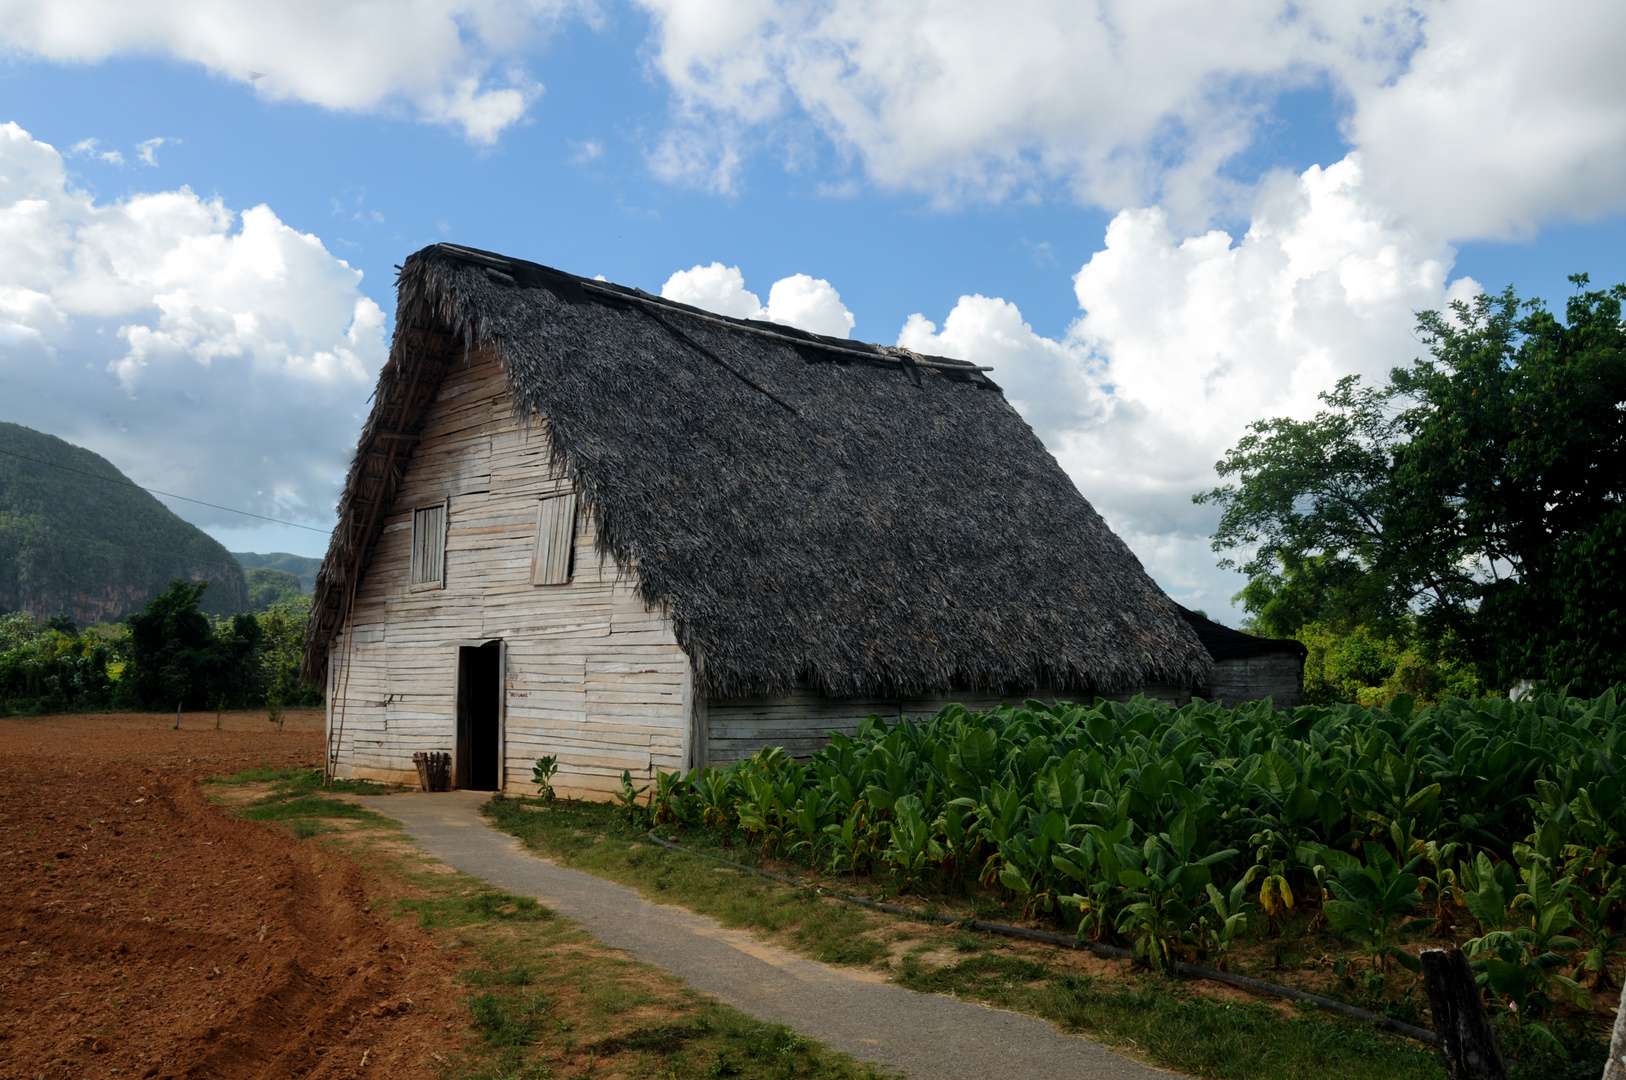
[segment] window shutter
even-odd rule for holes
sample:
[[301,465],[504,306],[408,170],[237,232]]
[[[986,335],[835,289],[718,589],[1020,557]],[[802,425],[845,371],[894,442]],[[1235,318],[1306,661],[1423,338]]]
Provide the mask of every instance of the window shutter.
[[413,585],[444,584],[444,557],[446,506],[442,504],[414,510],[410,580]]
[[565,584],[569,582],[575,526],[576,494],[571,493],[540,500],[531,578],[532,585]]

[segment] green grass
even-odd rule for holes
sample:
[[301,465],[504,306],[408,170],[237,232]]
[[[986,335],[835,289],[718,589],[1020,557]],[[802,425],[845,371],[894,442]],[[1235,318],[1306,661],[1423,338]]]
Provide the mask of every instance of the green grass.
[[1258,1080],[1265,1077],[1294,1078],[1353,1077],[1438,1078],[1444,1075],[1432,1048],[1415,1043],[1384,1038],[1356,1026],[1331,1021],[1311,1011],[1286,1016],[1261,1003],[1219,1003],[1191,996],[1177,983],[1148,975],[1131,984],[1104,986],[1089,977],[1059,973],[1042,964],[995,949],[935,970],[925,970],[913,955],[904,956],[896,982],[916,991],[945,993],[1043,1017],[1066,1030],[1092,1034],[1139,1049],[1161,1065],[1218,1080]]
[[361,820],[388,827],[391,823],[372,810],[330,797],[329,792],[361,794],[377,794],[387,790],[377,785],[354,781],[336,780],[324,787],[321,770],[301,768],[275,768],[263,766],[242,771],[230,777],[215,779],[209,782],[217,787],[251,783],[272,785],[269,793],[238,808],[236,813],[251,820],[283,823],[298,839],[309,839],[335,829],[329,822],[335,819]]
[[301,837],[320,837],[329,851],[342,851],[385,878],[395,896],[379,910],[415,924],[447,948],[456,948],[474,959],[459,975],[465,988],[458,1007],[465,1038],[462,1052],[449,1061],[443,1080],[559,1080],[610,1073],[653,1080],[675,1077],[736,1077],[745,1080],[885,1080],[886,1075],[780,1026],[763,1023],[694,993],[678,979],[604,949],[576,924],[530,898],[510,895],[469,877],[426,868],[429,860],[370,848],[368,834],[343,833],[337,821],[362,819],[392,833],[399,827],[380,814],[321,794],[321,771],[260,769],[217,780],[215,784],[271,783],[271,792],[237,809],[242,816],[288,828]]
[[244,770],[230,776],[210,779],[209,784],[227,786],[251,783],[270,783],[276,785],[276,793],[309,794],[320,790],[363,795],[382,795],[394,790],[390,787],[372,782],[336,778],[324,785],[322,770],[300,767],[275,767],[263,765],[258,767]]
[[[482,810],[494,824],[561,864],[637,888],[646,898],[678,904],[730,926],[752,930],[805,955],[837,964],[878,965],[890,961],[889,942],[925,937],[890,968],[897,983],[915,991],[941,993],[1043,1017],[1062,1028],[1130,1049],[1166,1067],[1217,1080],[1441,1080],[1445,1075],[1432,1048],[1315,1011],[1285,1013],[1260,1002],[1230,1003],[1196,995],[1182,981],[1124,970],[1123,978],[1103,983],[1043,963],[1044,950],[1016,948],[1003,939],[954,927],[940,927],[818,899],[815,893],[719,866],[714,862],[651,845],[644,828],[630,825],[609,805],[567,802],[546,806],[532,799],[493,800]],[[720,835],[690,829],[680,841],[751,866],[759,860],[744,846],[723,849]],[[919,954],[944,947],[963,959],[933,970],[923,965]],[[1009,913],[989,909],[978,916],[1008,922]]]
[[[635,828],[618,819],[610,807],[599,804],[560,803],[540,810],[533,801],[510,799],[490,801],[482,811],[501,829],[570,867],[638,888],[646,897],[665,903],[676,903],[732,927],[763,931],[782,943],[827,963],[865,966],[889,955],[886,943],[869,932],[883,929],[888,923],[861,909],[822,900],[811,890],[799,890],[649,844],[643,828]],[[753,856],[736,848],[728,856],[744,863]]]

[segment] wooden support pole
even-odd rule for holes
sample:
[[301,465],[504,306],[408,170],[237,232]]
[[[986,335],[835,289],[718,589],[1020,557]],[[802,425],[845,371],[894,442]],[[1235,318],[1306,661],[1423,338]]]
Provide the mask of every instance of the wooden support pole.
[[1429,1002],[1443,1066],[1450,1080],[1507,1080],[1507,1070],[1469,965],[1459,948],[1424,950],[1421,955],[1424,983]]
[[1619,1003],[1610,1046],[1609,1055],[1603,1074],[1602,1080],[1626,1080],[1626,992],[1623,992]]

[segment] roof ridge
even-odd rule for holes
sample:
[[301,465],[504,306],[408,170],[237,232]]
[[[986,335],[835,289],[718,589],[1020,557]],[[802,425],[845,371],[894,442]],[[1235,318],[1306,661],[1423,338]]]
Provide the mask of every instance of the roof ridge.
[[716,314],[635,288],[572,274],[549,267],[455,244],[440,243],[433,246],[447,254],[501,273],[516,285],[518,281],[508,271],[521,266],[566,278],[586,291],[669,311],[736,330],[796,345],[809,346],[874,362],[906,368],[913,366],[945,371],[981,374],[995,369],[954,358],[923,355],[901,347],[872,344],[871,349],[862,349],[787,325],[775,329],[754,325],[754,321]]

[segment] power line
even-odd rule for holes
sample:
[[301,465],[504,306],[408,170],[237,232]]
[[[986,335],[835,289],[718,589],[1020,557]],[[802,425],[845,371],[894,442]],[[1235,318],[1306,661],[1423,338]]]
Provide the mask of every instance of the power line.
[[29,461],[111,483],[132,487],[154,494],[245,516],[328,535],[331,531],[224,506],[143,486],[124,478],[113,478],[8,450],[0,449],[0,454]]

